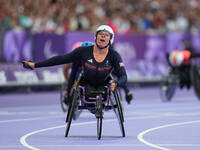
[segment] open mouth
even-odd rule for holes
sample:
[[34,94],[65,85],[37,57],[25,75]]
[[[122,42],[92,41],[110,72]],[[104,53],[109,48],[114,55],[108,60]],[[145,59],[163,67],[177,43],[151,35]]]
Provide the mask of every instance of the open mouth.
[[100,39],[101,42],[105,42],[105,40],[104,39]]

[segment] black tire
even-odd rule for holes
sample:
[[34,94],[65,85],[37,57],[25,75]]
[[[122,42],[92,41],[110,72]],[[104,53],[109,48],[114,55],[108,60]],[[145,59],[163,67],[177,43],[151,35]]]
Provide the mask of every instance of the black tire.
[[112,93],[114,94],[115,102],[117,106],[117,108],[114,108],[114,111],[118,120],[120,128],[122,135],[122,137],[125,137],[125,132],[124,123],[124,119],[122,107],[121,102],[118,95],[118,92],[116,90]]
[[122,103],[123,101],[122,92],[120,88],[118,89],[117,89],[119,94],[119,98],[121,101]]
[[161,81],[160,91],[160,95],[161,99],[163,102],[167,102],[171,101],[172,97],[174,96],[176,91],[177,85],[176,77],[172,76],[174,75],[170,75],[168,76]]
[[191,79],[192,83],[195,93],[198,98],[199,101],[200,99],[200,68],[195,65],[194,64],[191,68]]
[[122,93],[122,89],[120,88],[118,89],[117,90],[117,91],[121,105],[123,111],[123,102],[127,100],[125,98],[123,101]]
[[101,138],[102,130],[102,126],[103,112],[103,106],[102,99],[102,95],[101,94],[97,96],[96,97],[96,110],[95,114],[97,119],[97,135],[99,141]]
[[65,83],[61,85],[60,94],[60,102],[62,111],[65,112],[68,110],[68,106],[65,104],[65,100],[67,95],[67,87]]
[[98,140],[102,139],[101,138],[102,130],[102,117],[98,117],[97,120],[97,132]]
[[74,112],[76,105],[76,103],[78,95],[77,90],[75,90],[73,89],[72,97],[72,101],[70,105],[69,106],[69,107],[66,120],[67,123],[66,128],[65,137],[67,137],[69,132],[73,116],[74,116]]

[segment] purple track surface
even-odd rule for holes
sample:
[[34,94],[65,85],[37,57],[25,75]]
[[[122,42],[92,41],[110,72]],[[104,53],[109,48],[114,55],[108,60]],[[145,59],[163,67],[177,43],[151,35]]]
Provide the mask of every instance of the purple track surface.
[[126,137],[122,138],[118,122],[112,110],[104,113],[102,137],[102,140],[97,140],[96,129],[96,119],[94,115],[85,110],[76,121],[73,121],[69,134],[69,137],[65,138],[64,136],[65,130],[65,119],[66,113],[63,113],[60,107],[59,100],[59,92],[58,92],[23,94],[18,94],[0,95],[0,150],[25,150],[29,149],[36,150],[114,150],[188,150],[200,150],[200,102],[195,95],[192,88],[188,91],[185,89],[177,91],[171,102],[164,103],[160,100],[159,93],[159,88],[134,89],[134,101],[129,105],[125,102],[123,103],[125,122]]

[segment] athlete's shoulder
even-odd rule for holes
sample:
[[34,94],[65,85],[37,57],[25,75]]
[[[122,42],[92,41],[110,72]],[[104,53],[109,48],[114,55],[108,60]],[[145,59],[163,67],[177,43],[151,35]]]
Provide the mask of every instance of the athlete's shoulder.
[[77,48],[73,51],[77,51],[79,53],[86,53],[91,51],[93,47],[91,46],[85,47],[81,46]]
[[119,53],[112,47],[110,47],[109,50],[111,55],[113,55],[115,57],[121,57]]

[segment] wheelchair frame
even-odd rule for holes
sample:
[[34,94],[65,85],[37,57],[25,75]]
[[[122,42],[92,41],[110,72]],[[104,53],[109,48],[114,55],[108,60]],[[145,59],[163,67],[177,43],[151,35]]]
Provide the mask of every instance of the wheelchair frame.
[[[117,117],[121,131],[122,135],[122,137],[125,137],[124,118],[123,114],[122,107],[117,90],[111,92],[108,87],[107,89],[107,93],[106,98],[104,101],[102,97],[105,93],[104,92],[106,91],[90,91],[91,93],[96,95],[96,98],[91,101],[89,101],[85,98],[85,94],[84,87],[80,85],[80,81],[82,77],[83,73],[83,70],[79,75],[77,82],[75,82],[73,86],[70,94],[72,99],[71,103],[69,107],[66,119],[66,128],[65,137],[68,137],[69,132],[72,120],[74,114],[76,109],[80,110],[85,109],[89,110],[91,113],[95,114],[95,116],[97,119],[97,136],[99,141],[101,139],[102,129],[102,125],[104,110],[109,110],[113,109]],[[111,93],[113,93],[114,99],[114,101],[111,97]],[[80,91],[80,90],[82,90],[82,96]]]

